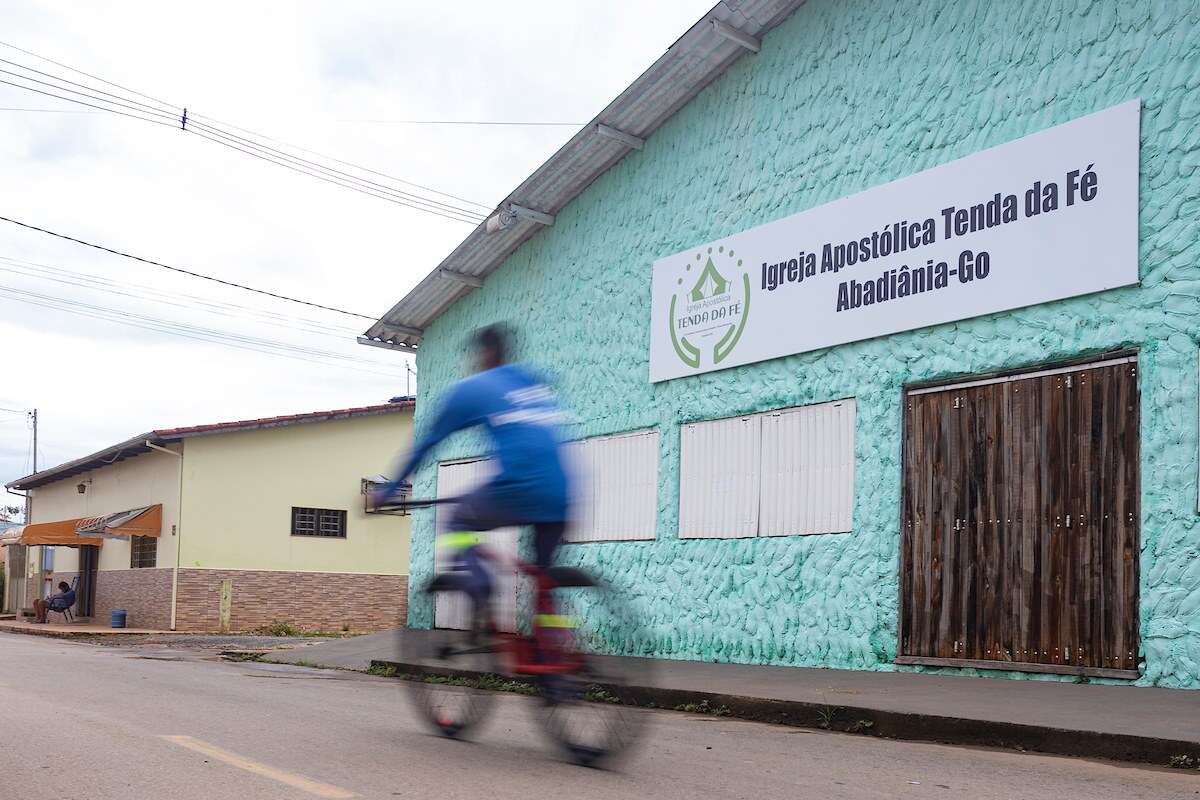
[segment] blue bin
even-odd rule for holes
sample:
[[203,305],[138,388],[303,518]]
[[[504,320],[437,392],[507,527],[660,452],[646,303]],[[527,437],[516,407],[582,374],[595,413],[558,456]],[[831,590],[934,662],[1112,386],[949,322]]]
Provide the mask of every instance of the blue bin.
[[126,628],[127,612],[123,609],[114,609],[111,613],[111,628]]

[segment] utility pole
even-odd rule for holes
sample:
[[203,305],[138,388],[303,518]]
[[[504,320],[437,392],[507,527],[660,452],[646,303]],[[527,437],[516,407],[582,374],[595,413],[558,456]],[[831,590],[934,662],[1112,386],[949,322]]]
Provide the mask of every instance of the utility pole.
[[[29,414],[32,424],[32,475],[38,471],[38,411],[35,407]],[[26,489],[24,523],[27,525],[31,523],[32,500],[29,489]]]

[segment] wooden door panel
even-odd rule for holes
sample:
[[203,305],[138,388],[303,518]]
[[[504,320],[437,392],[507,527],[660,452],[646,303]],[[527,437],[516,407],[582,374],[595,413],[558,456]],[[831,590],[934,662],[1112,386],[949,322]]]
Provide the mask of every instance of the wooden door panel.
[[953,639],[944,645],[943,625],[948,629],[952,593],[947,590],[946,560],[955,518],[948,462],[953,434],[950,406],[952,398],[941,393],[909,397],[904,456],[905,486],[903,497],[902,568],[904,573],[901,651],[907,654],[939,653],[953,654]]
[[910,662],[1012,663],[1013,668],[1056,672],[1134,670],[1137,657],[1138,508],[1138,406],[1135,363],[1125,363],[907,396],[904,438],[900,655]]
[[1005,487],[1002,443],[1005,411],[1003,383],[970,388],[962,395],[963,459],[960,463],[967,477],[963,494],[962,553],[971,563],[964,569],[962,589],[963,610],[962,657],[974,659],[1004,659],[1003,652],[1008,650],[1008,634],[1003,612],[1007,586],[1001,570],[1004,558],[1004,542],[999,534],[1004,505]]
[[940,603],[940,585],[935,587],[935,580],[940,579],[940,526],[943,513],[943,491],[934,489],[944,480],[945,466],[939,452],[945,448],[941,420],[944,415],[937,396],[921,395],[908,398],[904,448],[904,477],[902,532],[902,626],[900,647],[903,654],[934,652],[937,613]]

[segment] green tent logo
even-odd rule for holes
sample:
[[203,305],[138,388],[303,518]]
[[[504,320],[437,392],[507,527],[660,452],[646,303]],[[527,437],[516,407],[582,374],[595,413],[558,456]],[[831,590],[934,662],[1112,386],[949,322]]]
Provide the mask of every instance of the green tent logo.
[[[680,263],[675,289],[670,299],[669,320],[671,339],[675,353],[685,365],[698,370],[707,356],[713,366],[721,364],[733,350],[744,332],[749,312],[751,287],[749,274],[741,269],[742,260],[735,257],[734,251],[719,245],[715,250],[711,247]],[[739,273],[741,280],[730,281],[725,275]]]
[[727,293],[728,282],[717,270],[710,256],[705,266],[690,294],[691,301],[698,302]]

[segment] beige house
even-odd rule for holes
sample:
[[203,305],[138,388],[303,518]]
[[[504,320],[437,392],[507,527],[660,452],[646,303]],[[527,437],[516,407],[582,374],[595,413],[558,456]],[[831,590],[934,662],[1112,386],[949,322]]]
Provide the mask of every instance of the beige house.
[[365,493],[371,478],[387,471],[398,452],[411,444],[413,402],[401,401],[375,406],[153,431],[84,457],[11,482],[8,488],[29,493],[33,503],[29,525],[7,532],[3,547],[11,578],[5,606],[18,612],[62,580],[78,585],[76,615],[107,623],[113,609],[126,609],[130,627],[200,631],[247,631],[279,621],[307,630],[371,630],[402,624],[406,611],[409,540],[409,517],[366,512]]

